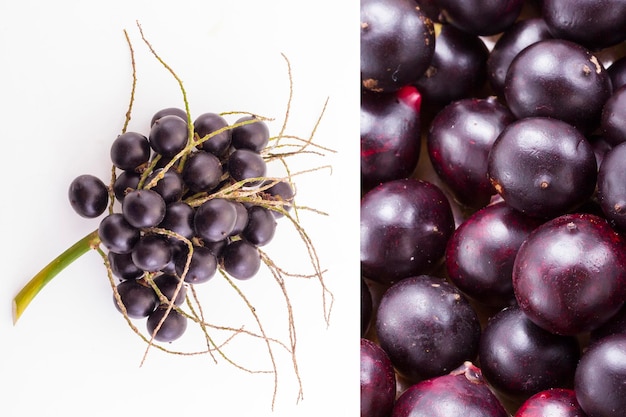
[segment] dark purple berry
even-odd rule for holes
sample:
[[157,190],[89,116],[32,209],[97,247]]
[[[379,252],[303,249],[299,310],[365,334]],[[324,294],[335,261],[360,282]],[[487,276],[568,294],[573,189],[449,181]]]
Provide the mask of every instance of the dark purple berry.
[[155,152],[165,157],[173,157],[183,150],[187,145],[189,137],[188,125],[186,120],[174,115],[166,115],[156,120],[151,129],[149,136],[150,145]]
[[118,136],[113,142],[110,149],[110,155],[113,165],[122,170],[127,171],[134,171],[139,169],[149,161],[151,152],[150,144],[145,136],[136,132],[127,132]]
[[221,129],[228,127],[228,123],[221,115],[214,113],[204,113],[197,117],[194,122],[194,130],[200,140],[210,135],[212,135],[197,146],[198,148],[211,153],[219,157],[223,156],[229,148],[231,144],[231,129],[227,129],[217,134],[215,132]]
[[454,287],[442,278],[422,275],[403,279],[392,285],[383,295],[377,310],[376,331],[380,345],[387,353],[397,372],[413,382],[449,373],[466,361],[472,361],[476,358],[481,331],[477,314],[464,296]]
[[100,216],[106,209],[109,202],[109,196],[108,189],[104,182],[97,177],[89,174],[85,174],[77,177],[72,181],[69,187],[68,196],[71,206],[77,214],[85,218],[94,218]]
[[[141,280],[125,280],[117,285],[117,291],[129,317],[134,318],[144,318],[151,314],[156,308],[158,304],[158,299],[156,294],[151,287]],[[117,310],[123,312],[114,297],[113,301]]]
[[265,122],[257,117],[253,116],[244,116],[236,121],[234,124],[246,123],[232,128],[231,133],[232,146],[236,149],[247,149],[259,153],[265,148],[269,141],[270,134],[269,132],[269,128]]
[[218,198],[214,198],[205,202],[197,208],[194,217],[194,228],[198,237],[208,242],[218,242],[230,236],[236,224],[237,218],[237,209],[231,202],[225,199]]
[[392,410],[396,395],[396,380],[395,371],[392,364],[384,350],[380,346],[369,340],[361,338],[360,347],[360,408],[362,417],[388,417]]
[[132,259],[136,266],[141,269],[148,272],[156,272],[161,270],[169,263],[172,258],[172,251],[171,246],[164,236],[148,234],[141,237],[132,250]]
[[146,324],[150,336],[154,335],[154,339],[161,342],[171,342],[181,337],[185,332],[187,325],[187,318],[173,308],[168,313],[168,307],[165,305],[161,305],[152,313],[148,317]]
[[225,271],[234,278],[241,280],[246,280],[251,278],[259,271],[261,263],[260,255],[256,246],[245,240],[241,239],[229,243],[223,250],[221,254],[222,262]]
[[606,220],[591,214],[571,214],[558,217],[543,224],[533,231],[519,249],[515,260],[512,278],[515,295],[519,306],[535,324],[553,333],[565,335],[575,335],[596,329],[620,310],[626,298],[626,243],[623,237],[613,230]]
[[166,205],[161,195],[155,191],[151,190],[140,189],[129,192],[125,197],[122,203],[122,212],[128,223],[137,228],[145,228],[157,226],[163,219],[165,215]]
[[187,187],[193,192],[209,192],[219,185],[223,171],[222,165],[219,159],[214,155],[205,151],[198,151],[190,154],[184,166],[182,173],[182,177]]
[[106,216],[100,223],[98,229],[98,234],[102,244],[109,250],[113,252],[122,254],[131,252],[133,248],[140,238],[140,230],[129,224],[121,213],[113,213]]

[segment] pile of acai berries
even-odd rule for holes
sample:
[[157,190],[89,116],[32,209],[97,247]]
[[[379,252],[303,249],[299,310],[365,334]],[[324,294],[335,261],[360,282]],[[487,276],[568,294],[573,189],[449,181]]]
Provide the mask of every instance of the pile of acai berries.
[[455,416],[514,417],[624,417],[626,408],[626,0],[361,0],[361,316],[361,417],[450,417]]

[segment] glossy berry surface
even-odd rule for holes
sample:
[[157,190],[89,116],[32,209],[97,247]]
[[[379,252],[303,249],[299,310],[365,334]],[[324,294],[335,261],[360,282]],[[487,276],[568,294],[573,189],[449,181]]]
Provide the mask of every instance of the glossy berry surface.
[[376,329],[380,345],[387,353],[397,371],[411,381],[416,382],[420,380],[449,373],[466,361],[473,361],[477,354],[481,331],[478,316],[465,298],[457,289],[441,278],[423,275],[404,279],[391,286],[383,295],[377,310]]
[[237,211],[234,205],[230,201],[219,198],[215,198],[207,201],[197,208],[194,215],[194,229],[199,238],[209,242],[218,242],[228,237],[234,229],[237,219]]
[[152,149],[159,154],[165,157],[173,157],[183,150],[187,144],[189,134],[188,129],[187,120],[175,115],[165,115],[156,120],[152,127],[148,138]]
[[571,335],[590,331],[604,323],[620,309],[626,298],[626,254],[624,238],[616,233],[606,220],[592,214],[572,214],[558,217],[539,226],[521,246],[515,260],[512,278],[515,295],[520,307],[534,323],[553,333]]
[[172,260],[172,251],[171,246],[165,238],[159,235],[148,234],[141,237],[134,246],[131,253],[133,262],[136,266],[145,271],[150,272],[157,272],[163,269]]
[[111,251],[117,253],[130,253],[140,237],[140,231],[136,228],[129,224],[121,213],[112,213],[103,218],[98,227],[98,234],[101,241],[104,246]]
[[456,229],[447,244],[445,260],[446,268],[450,281],[469,297],[485,305],[501,308],[515,304],[515,299],[511,275],[517,251],[533,230],[541,224],[541,220],[527,216],[501,201],[484,207],[470,216]]
[[596,56],[581,45],[561,39],[547,39],[532,44],[519,53],[509,66],[505,81],[504,94],[507,104],[514,115],[519,118],[535,116],[555,118],[569,123],[586,132],[592,130],[597,126],[604,102],[610,97],[612,89],[611,82],[606,70]]
[[597,186],[598,191],[597,195],[600,206],[604,215],[611,223],[615,228],[623,232],[626,231],[626,183],[624,180],[626,173],[626,143],[614,147],[605,155],[599,168]]
[[104,182],[97,177],[89,174],[84,174],[75,178],[70,184],[68,192],[68,196],[71,206],[77,214],[85,218],[94,218],[99,216],[104,213],[109,202],[109,198],[108,189]]
[[445,105],[453,101],[468,97],[478,92],[482,87],[487,79],[486,64],[489,52],[485,44],[478,36],[472,35],[451,25],[438,25],[436,32],[434,54],[426,71],[414,84],[423,96],[425,103],[434,104],[441,106]]
[[519,408],[513,417],[588,417],[578,403],[574,390],[566,388],[552,388],[537,393],[526,400]]
[[[117,284],[117,290],[119,294],[121,302],[126,310],[129,317],[134,318],[144,318],[151,314],[156,308],[158,304],[158,299],[156,294],[152,288],[146,283],[142,281],[132,280],[126,280]],[[122,311],[116,300],[114,299],[114,305],[118,311]]]
[[147,138],[142,134],[135,132],[126,132],[117,137],[113,142],[110,149],[111,160],[116,167],[122,170],[129,171],[133,171],[138,169],[149,161],[151,149]]
[[245,116],[239,119],[234,123],[235,125],[242,123],[241,125],[234,127],[231,131],[231,140],[232,146],[236,149],[247,149],[259,153],[266,147],[269,142],[270,135],[268,126],[264,121],[254,116]]
[[575,378],[575,393],[581,408],[590,416],[614,417],[623,416],[626,408],[626,358],[626,334],[619,334],[604,338],[591,345],[583,355],[577,368]]
[[219,159],[211,153],[204,151],[197,151],[190,155],[186,162],[182,172],[182,178],[186,186],[193,192],[209,192],[219,185],[223,172],[223,168]]
[[223,267],[226,272],[234,278],[241,280],[246,280],[254,277],[260,268],[261,262],[261,256],[256,246],[244,239],[231,242],[223,249],[221,256]]
[[521,12],[523,4],[523,0],[471,0],[462,2],[453,0],[437,0],[436,3],[438,4],[443,21],[448,23],[468,33],[476,35],[493,35],[504,31],[514,23]]
[[394,406],[391,417],[456,417],[460,416],[467,417],[508,417],[508,413],[486,383],[479,368],[470,363],[465,363],[449,374],[422,381],[411,386],[402,393]]
[[150,335],[154,335],[155,340],[163,342],[171,342],[181,337],[184,333],[187,327],[187,318],[174,309],[171,309],[168,314],[168,306],[162,305],[149,315],[146,324],[147,329]]
[[574,127],[560,120],[544,117],[528,117],[509,124],[496,139],[489,154],[488,167],[488,175],[495,189],[510,206],[528,215],[545,218],[551,218],[575,210],[588,200],[595,190],[597,171],[597,165],[594,151],[584,135]]
[[162,196],[153,190],[139,189],[127,193],[122,203],[122,212],[125,219],[132,226],[138,228],[145,228],[157,226],[164,218],[166,209],[166,205]]
[[434,27],[432,22],[424,12],[417,6],[413,0],[361,0],[360,4],[361,34],[360,40],[361,50],[360,58],[361,80],[362,86],[368,90],[380,92],[393,92],[417,80],[426,70],[434,54],[435,44]]
[[396,378],[394,369],[392,364],[384,350],[378,345],[367,339],[361,339],[360,348],[360,369],[361,417],[388,417],[392,410],[396,395]]
[[427,273],[433,269],[444,255],[446,244],[455,227],[454,219],[448,199],[438,187],[431,183],[414,179],[402,179],[384,183],[369,191],[361,200],[360,242],[361,246],[361,266],[364,276],[381,283],[391,283],[406,277]]
[[464,99],[453,102],[438,112],[430,125],[427,135],[427,146],[429,158],[439,177],[451,189],[459,203],[472,207],[482,207],[488,203],[495,191],[488,177],[488,158],[493,144],[506,126],[516,120],[507,108],[493,98],[483,99]]
[[228,123],[223,117],[218,114],[209,112],[199,115],[194,122],[194,131],[199,139],[207,139],[198,145],[199,148],[220,157],[225,154],[231,144],[231,137],[232,133],[229,128],[218,133],[217,132],[227,127]]
[[539,327],[526,317],[525,313],[514,305],[502,310],[490,318],[482,334],[479,347],[479,356],[481,360],[481,368],[483,375],[492,387],[512,397],[527,398],[540,391],[554,387],[573,387],[574,374],[580,355],[578,340],[572,336],[562,336],[551,333]]
[[361,180],[366,188],[370,188],[382,182],[408,177],[416,168],[419,158],[421,147],[421,121],[420,117],[421,95],[414,86],[404,86],[397,92],[384,94],[364,90],[361,95],[360,124]]

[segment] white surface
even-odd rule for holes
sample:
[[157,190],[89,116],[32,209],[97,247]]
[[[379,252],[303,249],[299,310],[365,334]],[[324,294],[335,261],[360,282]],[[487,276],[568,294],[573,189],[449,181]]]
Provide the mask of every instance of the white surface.
[[[2,205],[1,216],[3,276],[0,282],[0,416],[62,415],[67,416],[100,416],[169,415],[344,416],[357,415],[359,408],[357,377],[359,329],[358,268],[358,81],[357,2],[229,1],[42,1],[26,0],[18,2],[0,1],[0,122],[3,146]],[[127,29],[136,53],[138,80],[131,130],[143,131],[152,114],[161,108],[182,105],[179,87],[167,71],[150,55],[134,23],[138,19],[151,43],[182,79],[189,96],[191,112],[246,110],[283,120],[289,84],[282,52],[290,59],[294,80],[294,98],[290,118],[291,133],[307,136],[328,96],[328,108],[315,139],[338,152],[319,161],[333,165],[332,176],[328,170],[308,174],[299,180],[299,203],[328,212],[329,216],[307,215],[301,220],[318,248],[327,285],[336,298],[329,328],[325,324],[321,304],[321,289],[315,281],[293,280],[289,288],[295,312],[298,335],[298,357],[305,399],[296,405],[297,387],[289,356],[276,349],[280,377],[275,409],[271,411],[273,376],[247,374],[219,360],[217,366],[207,357],[178,357],[151,350],[144,365],[139,367],[146,345],[132,333],[113,306],[109,284],[99,257],[92,251],[74,263],[44,289],[14,327],[11,321],[11,299],[32,275],[72,243],[97,227],[97,220],[82,219],[73,213],[67,200],[67,186],[76,175],[90,173],[107,180],[110,167],[107,149],[121,129],[130,93],[131,65],[123,30]],[[283,300],[268,274],[243,284],[272,332],[285,330]],[[225,286],[214,280],[206,284],[210,304],[204,310],[217,323],[236,325],[245,309]],[[286,269],[304,267],[306,258],[287,224],[280,223],[275,241],[267,248]],[[231,346],[250,365],[266,367],[269,359],[262,345]],[[273,134],[281,126],[273,123]]]

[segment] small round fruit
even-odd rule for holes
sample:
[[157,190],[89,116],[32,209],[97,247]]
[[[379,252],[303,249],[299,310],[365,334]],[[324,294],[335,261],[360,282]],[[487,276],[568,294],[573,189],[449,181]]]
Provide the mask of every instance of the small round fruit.
[[[194,245],[192,254],[189,260],[189,251],[182,250],[175,258],[175,266],[177,275],[180,277],[185,273],[184,281],[191,284],[196,284],[203,283],[209,280],[215,275],[217,268],[217,258],[210,249],[203,246]],[[187,264],[189,262],[186,272],[185,271]]]
[[414,382],[448,373],[467,361],[476,359],[481,330],[477,314],[464,296],[454,287],[442,278],[423,275],[404,279],[392,285],[383,295],[377,310],[376,324],[376,332],[380,345],[387,353],[396,370],[410,381]]
[[231,132],[231,140],[232,146],[236,149],[247,149],[259,153],[265,148],[269,141],[270,134],[268,125],[262,120],[255,116],[245,116],[235,121],[234,125],[245,123],[234,127]]
[[504,97],[512,113],[518,118],[537,116],[554,118],[570,123],[582,131],[587,132],[597,128],[603,105],[610,96],[612,91],[610,77],[598,58],[588,50],[573,42],[561,39],[547,39],[535,43],[522,50],[510,64],[505,80]]
[[402,393],[398,398],[390,416],[392,417],[508,417],[509,415],[502,404],[492,391],[484,379],[479,368],[468,362],[464,364],[449,374],[422,381],[411,386]]
[[68,193],[68,196],[71,206],[77,214],[85,218],[95,218],[101,215],[106,210],[109,200],[109,195],[107,187],[102,180],[95,176],[87,174],[84,174],[77,177],[71,182]]
[[527,47],[539,41],[552,38],[545,21],[539,17],[520,20],[506,30],[498,39],[494,45],[487,60],[487,74],[489,82],[491,86],[498,96],[502,97],[507,72],[511,63],[518,53]]
[[169,169],[163,173],[163,168],[160,168],[153,171],[146,179],[145,184],[150,184],[155,178],[160,177],[156,183],[150,189],[161,195],[165,203],[168,204],[180,200],[183,194],[185,185],[180,173],[174,169]]
[[175,115],[165,115],[156,120],[152,126],[149,136],[150,145],[155,152],[165,157],[173,157],[185,148],[188,142],[189,134],[187,120]]
[[268,244],[273,239],[276,229],[277,224],[271,210],[261,206],[253,205],[247,209],[247,223],[241,235],[247,240],[257,246],[263,246]]
[[221,254],[222,262],[225,271],[234,278],[241,280],[246,280],[252,278],[259,271],[261,263],[261,258],[257,247],[248,241],[241,239],[229,243],[223,250]]
[[132,260],[132,256],[131,253],[120,254],[109,251],[107,254],[107,258],[113,274],[117,277],[123,280],[128,280],[137,279],[143,276],[144,271],[137,267]]
[[515,295],[519,306],[535,324],[553,333],[565,335],[575,335],[594,330],[617,313],[626,300],[626,241],[602,217],[584,213],[563,215],[547,222],[535,229],[521,246],[515,260],[512,277]]
[[204,151],[198,151],[190,154],[184,166],[182,173],[182,178],[186,186],[193,192],[210,192],[219,184],[223,173],[223,168],[219,159],[211,153]]
[[[198,148],[211,153],[218,157],[222,157],[231,145],[231,129],[226,129],[224,128],[228,127],[228,123],[221,115],[214,113],[203,113],[194,120],[194,131],[200,139],[207,138],[203,142],[198,145]],[[221,129],[225,129],[219,133],[215,133]]]
[[421,104],[421,95],[414,86],[404,86],[395,93],[385,94],[364,90],[361,95],[360,118],[360,153],[361,179],[363,186],[368,189],[382,182],[409,177],[417,166],[421,148],[420,114]]
[[439,177],[451,190],[457,200],[462,204],[473,208],[486,206],[495,192],[487,174],[489,153],[494,143],[504,128],[515,120],[509,110],[494,97],[483,99],[468,98],[453,102],[439,111],[431,123],[427,136],[427,146],[429,158]]
[[174,107],[165,108],[160,110],[155,113],[151,119],[150,126],[152,127],[156,121],[165,116],[171,115],[176,116],[186,121],[187,119],[187,114],[185,110],[181,108]]
[[598,172],[597,189],[598,200],[604,216],[608,219],[615,228],[626,233],[626,181],[624,181],[626,173],[626,142],[614,147],[605,154]]
[[179,306],[185,301],[187,289],[184,284],[180,284],[180,280],[177,276],[170,274],[161,274],[154,278],[153,282],[162,294],[169,302],[173,302],[174,304]]
[[626,85],[615,90],[605,103],[601,115],[600,128],[602,132],[602,136],[611,144],[614,146],[622,142],[626,142]]
[[514,306],[503,309],[489,319],[482,333],[478,353],[481,360],[481,369],[484,376],[491,386],[500,392],[512,397],[525,399],[538,392],[554,387],[573,387],[574,373],[581,354],[577,337],[556,335],[537,326],[518,307]]
[[181,337],[184,333],[187,327],[187,318],[173,308],[168,312],[168,305],[162,305],[149,315],[146,324],[150,336],[154,335],[154,339],[161,342],[171,342]]
[[113,165],[122,170],[127,171],[134,171],[138,169],[149,161],[151,152],[150,145],[147,138],[142,134],[135,132],[125,132],[117,137],[113,142],[110,149],[110,155]]
[[569,124],[559,120],[545,117],[528,117],[509,124],[496,139],[489,154],[488,167],[488,175],[495,189],[510,206],[528,215],[544,218],[551,218],[577,209],[591,197],[596,187],[597,167],[595,153],[583,134]]
[[172,249],[167,239],[160,235],[147,234],[141,237],[135,245],[131,254],[133,262],[139,268],[148,272],[157,272],[165,268],[172,258]]
[[518,409],[514,417],[586,417],[586,415],[580,406],[576,398],[575,390],[566,388],[551,388],[535,394],[526,400]]
[[594,50],[598,50],[612,46],[626,40],[626,3],[621,0],[543,0],[541,14],[554,37],[571,40]]
[[601,339],[589,347],[582,356],[575,375],[575,393],[581,407],[589,416],[622,417],[626,408],[626,334],[617,334]]
[[427,69],[433,56],[435,47],[435,39],[433,23],[417,4],[414,0],[361,0],[360,5],[361,32],[360,43],[361,48],[360,57],[361,81],[363,87],[369,90],[379,92],[393,92],[416,81]]
[[424,73],[414,84],[422,95],[425,103],[441,107],[453,101],[475,96],[485,84],[487,77],[486,63],[489,55],[489,51],[486,45],[478,36],[469,34],[451,25],[444,25],[436,24],[435,51],[428,68]]
[[258,152],[247,149],[238,149],[230,154],[228,161],[228,172],[234,181],[245,181],[245,185],[249,187],[256,186],[262,182],[267,170],[266,163],[262,156]]
[[122,212],[127,222],[134,227],[141,228],[155,227],[162,221],[165,215],[166,205],[161,195],[152,190],[139,189],[129,192],[125,197],[122,203]]
[[366,193],[361,200],[361,220],[360,224],[361,262],[362,272],[365,277],[384,284],[388,284],[406,277],[427,273],[433,270],[444,255],[446,245],[455,228],[455,223],[449,201],[441,189],[432,183],[411,178],[407,178],[383,183]]
[[98,229],[98,233],[101,243],[110,251],[121,254],[130,253],[140,237],[140,230],[129,224],[121,213],[111,213],[104,218],[100,223]]
[[362,338],[360,345],[360,408],[362,417],[388,417],[392,410],[396,395],[396,378],[394,369],[392,364],[384,350],[378,345],[367,339]]
[[459,225],[448,242],[445,258],[446,268],[450,281],[469,297],[485,305],[501,308],[515,304],[515,299],[511,276],[517,251],[533,230],[541,224],[541,220],[527,216],[511,207],[501,200],[477,211]]
[[194,216],[194,228],[198,237],[208,242],[217,242],[225,239],[231,234],[236,224],[237,218],[237,212],[236,208],[230,201],[220,198],[213,198],[200,205],[196,210]]
[[[158,298],[153,289],[142,280],[126,280],[119,283],[116,287],[119,296],[128,316],[132,318],[143,318],[148,316],[155,310],[158,305]],[[116,310],[123,312],[114,296],[113,299]]]
[[521,12],[524,1],[520,0],[466,0],[462,1],[454,0],[437,0],[436,2],[440,9],[440,13],[443,21],[456,27],[470,34],[482,36],[494,35],[502,32],[509,28],[516,20]]

